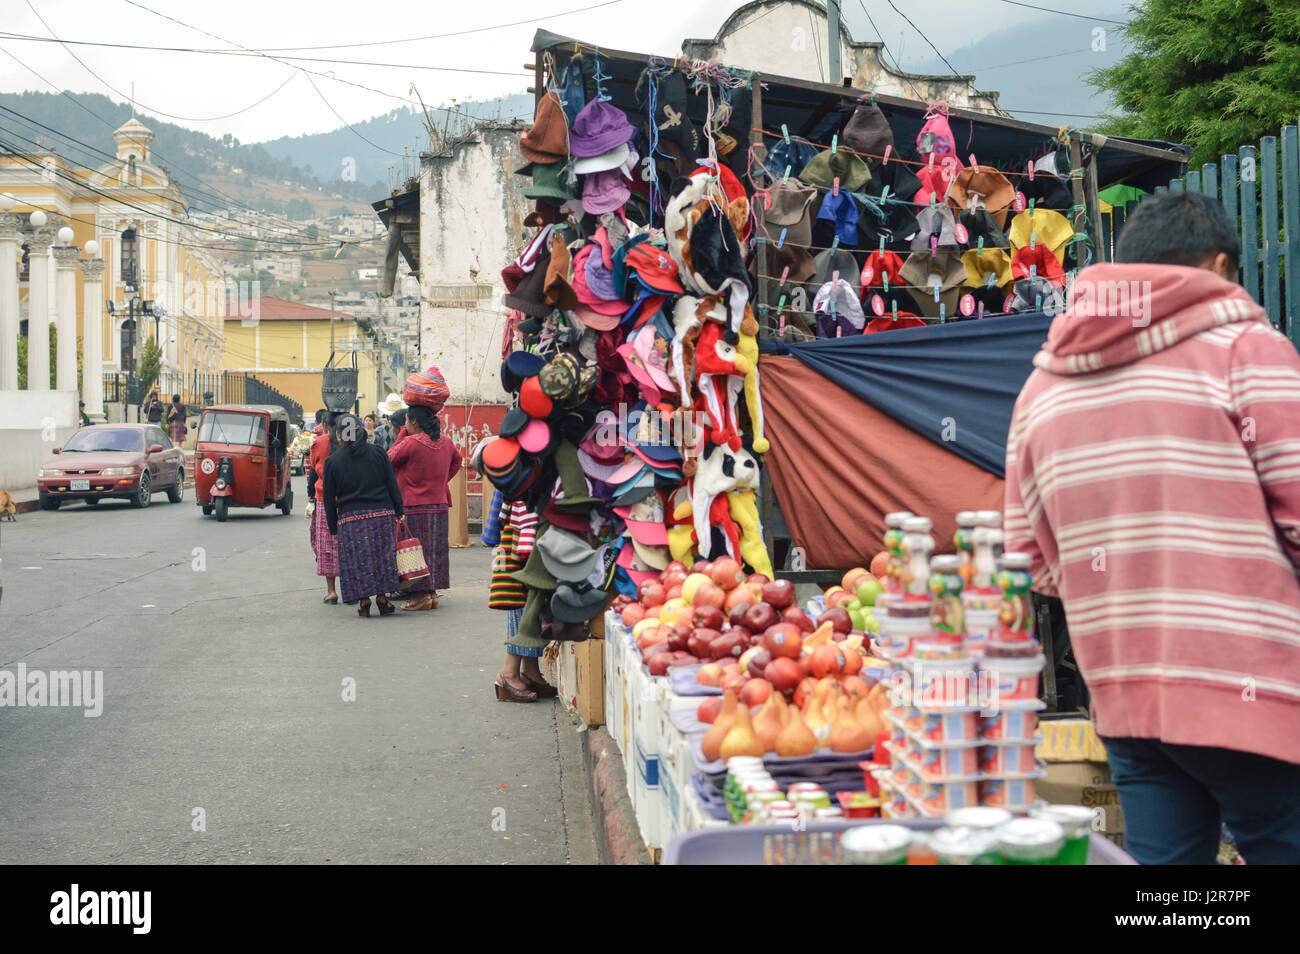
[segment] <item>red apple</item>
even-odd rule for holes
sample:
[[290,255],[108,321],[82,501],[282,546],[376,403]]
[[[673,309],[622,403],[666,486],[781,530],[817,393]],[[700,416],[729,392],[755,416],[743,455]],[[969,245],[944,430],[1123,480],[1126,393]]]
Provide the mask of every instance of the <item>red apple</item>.
[[708,575],[712,564],[708,561],[701,559],[695,562],[690,568],[690,573],[700,573]]
[[625,626],[633,626],[645,616],[645,609],[641,604],[633,602],[625,605],[621,611],[621,618]]
[[723,609],[729,614],[733,613],[736,608],[742,606],[752,605],[753,601],[752,596],[747,587],[739,586],[726,593]]
[[837,646],[829,645],[821,645],[816,648],[812,655],[811,669],[814,676],[820,678],[837,676],[844,671],[846,664],[845,652]]
[[672,628],[667,644],[669,648],[674,651],[678,651],[685,650],[693,631],[692,627],[684,624],[675,624]]
[[638,587],[638,593],[639,599],[643,606],[648,608],[662,604],[667,598],[666,590],[661,584],[654,580],[647,580]]
[[748,609],[742,617],[741,624],[754,632],[763,632],[779,621],[779,617],[776,610],[768,604],[760,602],[755,604]]
[[741,565],[734,559],[730,557],[722,557],[715,561],[710,568],[709,574],[714,583],[726,591],[734,589],[744,580],[744,574]]
[[772,662],[773,658],[769,650],[760,646],[757,650],[748,660],[747,668],[748,674],[754,677],[763,678],[765,674],[766,667]]
[[694,608],[691,615],[691,626],[698,628],[705,628],[722,631],[726,619],[721,609],[711,605],[697,605]]
[[712,659],[738,658],[744,650],[748,644],[744,637],[737,633],[729,631],[714,638],[709,644],[709,654]]
[[788,580],[780,579],[765,583],[762,587],[762,597],[764,601],[778,609],[784,609],[791,606],[795,599],[795,592],[794,585]]
[[796,606],[789,606],[782,611],[781,616],[782,621],[793,624],[803,633],[810,633],[814,631],[816,627],[805,611]]
[[852,629],[852,620],[847,610],[841,607],[833,607],[824,611],[817,621],[819,626],[829,622],[836,633],[849,633]]
[[697,674],[697,681],[700,685],[712,687],[719,687],[723,673],[722,668],[716,663],[707,663],[701,666]]
[[803,675],[796,660],[784,657],[772,659],[764,669],[763,677],[770,682],[775,690],[785,693],[795,689],[802,679]]
[[681,652],[673,652],[669,654],[671,657],[668,665],[668,669],[691,665],[697,665],[699,662],[698,658],[688,652],[683,651]]
[[693,605],[697,607],[705,605],[713,606],[721,610],[725,602],[726,594],[723,589],[712,582],[708,582],[701,585],[694,595]]
[[768,577],[759,573],[753,573],[745,578],[745,582],[751,584],[756,584],[761,585],[769,581]]
[[721,687],[725,690],[730,689],[738,693],[748,679],[738,672],[732,671],[723,676],[721,683]]
[[751,707],[764,703],[770,697],[773,687],[767,680],[760,678],[751,678],[743,685],[740,696],[740,701],[744,704]]
[[[744,625],[744,618],[746,613],[754,603],[745,599],[732,606],[729,612],[728,622],[732,625]],[[730,596],[739,591],[734,591]]]
[[696,717],[699,722],[712,724],[715,721],[721,709],[723,696],[710,696],[700,703],[697,708]]
[[812,698],[815,692],[816,686],[813,680],[805,677],[800,680],[793,692],[793,697],[791,701],[798,707],[802,709],[807,702]]
[[763,633],[764,646],[772,655],[774,659],[780,657],[792,659],[798,659],[802,648],[802,635],[796,627],[788,623],[775,623]]
[[716,630],[701,628],[693,631],[687,642],[687,650],[699,658],[709,658],[709,646],[712,640],[722,634]]

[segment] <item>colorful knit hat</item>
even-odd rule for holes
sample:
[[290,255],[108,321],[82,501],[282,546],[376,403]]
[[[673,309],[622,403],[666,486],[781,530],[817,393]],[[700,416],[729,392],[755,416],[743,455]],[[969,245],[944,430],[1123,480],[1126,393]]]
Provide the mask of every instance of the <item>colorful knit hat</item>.
[[402,399],[409,405],[427,407],[436,414],[441,411],[449,396],[449,389],[442,374],[437,367],[431,365],[426,371],[413,373],[406,380]]

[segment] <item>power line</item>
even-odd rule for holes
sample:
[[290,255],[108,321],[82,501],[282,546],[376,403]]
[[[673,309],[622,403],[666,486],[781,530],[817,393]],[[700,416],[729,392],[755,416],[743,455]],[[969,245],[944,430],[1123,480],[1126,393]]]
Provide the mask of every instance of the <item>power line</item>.
[[1044,12],[1097,22],[1109,23],[1122,26],[1127,25],[1123,21],[1078,14],[1039,6],[1015,0],[1000,0],[1002,2],[1017,6]]
[[[143,51],[243,57],[266,56],[262,51],[221,50],[186,47],[180,47],[61,39],[8,32],[0,32],[0,38],[25,42],[51,43]],[[504,76],[522,76],[531,71],[506,71],[478,69],[474,68],[341,59],[335,58],[280,55],[277,60],[375,67]]]
[[920,94],[915,85],[900,66],[898,59],[889,49],[882,33],[876,25],[863,0],[858,0],[859,4],[867,18],[873,30],[877,35],[881,44],[882,50],[894,60],[894,70],[905,79],[917,99],[921,100],[925,98]]
[[379,145],[363,135],[342,117],[319,89],[311,77],[307,75],[307,80],[322,101],[336,117],[342,123],[359,138],[373,147],[390,155],[399,156],[404,159],[408,157],[404,154],[400,154]]
[[895,4],[892,0],[886,0],[890,7],[912,27],[939,57],[955,76],[959,78],[964,78],[929,39],[924,32],[911,21]]

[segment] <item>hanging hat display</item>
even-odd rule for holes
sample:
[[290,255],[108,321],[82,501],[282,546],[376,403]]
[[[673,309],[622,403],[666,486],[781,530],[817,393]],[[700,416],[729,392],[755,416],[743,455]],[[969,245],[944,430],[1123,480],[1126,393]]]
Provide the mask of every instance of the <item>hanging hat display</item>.
[[879,157],[884,155],[886,147],[893,147],[894,141],[893,134],[888,122],[873,98],[871,101],[859,102],[841,134],[841,142],[850,150],[870,156]]
[[1038,244],[1044,245],[1051,250],[1058,260],[1063,262],[1066,248],[1075,233],[1067,219],[1057,211],[1035,207],[1034,212],[1026,211],[1017,215],[1011,220],[1007,233],[1010,246],[1014,253],[1023,247]]
[[569,153],[579,159],[601,156],[629,142],[633,137],[635,131],[624,112],[610,102],[597,98],[587,103],[577,115],[569,135]]
[[855,192],[862,192],[871,179],[871,171],[864,160],[851,152],[844,150],[823,149],[803,168],[798,177],[804,182],[826,189],[834,189],[834,180],[838,177],[840,189]]
[[966,271],[965,284],[971,287],[993,286],[1005,291],[1013,279],[1010,256],[1007,250],[995,247],[987,247],[981,252],[974,248],[963,252],[961,258]]
[[903,264],[900,274],[908,284],[922,316],[938,317],[942,316],[951,318],[956,315],[961,286],[966,276],[966,269],[956,248],[942,248],[933,255],[929,250],[913,252]]
[[796,180],[776,182],[768,190],[767,194],[770,204],[761,212],[765,235],[772,244],[779,242],[798,246],[808,246],[812,244],[810,207],[818,194],[816,187],[803,185]]
[[519,150],[528,162],[546,164],[561,162],[569,155],[568,142],[568,124],[560,97],[553,91],[543,96],[536,107],[534,124],[520,136]]
[[993,216],[1000,227],[1005,225],[1008,211],[1015,197],[1015,189],[1007,178],[997,169],[987,166],[978,166],[976,169],[964,166],[954,179],[948,193],[948,202],[957,210],[973,211],[986,208]]

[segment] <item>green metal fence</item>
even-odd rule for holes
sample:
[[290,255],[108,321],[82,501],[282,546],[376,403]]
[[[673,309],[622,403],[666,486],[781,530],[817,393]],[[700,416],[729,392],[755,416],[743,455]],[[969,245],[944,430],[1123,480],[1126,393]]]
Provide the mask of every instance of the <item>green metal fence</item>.
[[[1264,136],[1258,145],[1242,145],[1236,155],[1223,155],[1218,163],[1208,163],[1153,191],[1196,191],[1220,199],[1242,237],[1242,253],[1238,274],[1242,285],[1265,309],[1271,322],[1300,347],[1300,129],[1293,125],[1282,127],[1279,136]],[[1139,203],[1131,201],[1125,208],[1114,208],[1103,234],[1103,258],[1112,259],[1113,237],[1118,235],[1124,220]]]

